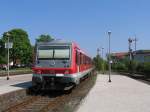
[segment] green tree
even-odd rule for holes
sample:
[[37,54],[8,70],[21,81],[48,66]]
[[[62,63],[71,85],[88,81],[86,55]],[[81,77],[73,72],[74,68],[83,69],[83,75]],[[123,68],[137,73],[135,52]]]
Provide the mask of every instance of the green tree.
[[47,35],[43,34],[39,36],[36,40],[36,42],[48,42],[54,40],[50,35]]
[[[17,60],[20,60],[21,64],[28,64],[32,62],[32,49],[29,38],[28,39],[28,35],[27,32],[21,29],[13,29],[7,32],[11,35],[9,36],[10,42],[13,42],[13,47],[14,48],[10,49],[10,58],[13,62],[15,66]],[[3,40],[5,42],[7,42],[7,38],[8,38],[6,35],[6,31],[3,35],[2,41]]]
[[3,43],[2,39],[0,39],[0,64],[5,64],[6,63],[5,50],[4,41]]
[[94,56],[93,62],[94,60],[94,64],[97,70],[99,71],[103,69],[102,67],[103,65],[102,66],[103,62],[102,58],[98,55],[95,57]]

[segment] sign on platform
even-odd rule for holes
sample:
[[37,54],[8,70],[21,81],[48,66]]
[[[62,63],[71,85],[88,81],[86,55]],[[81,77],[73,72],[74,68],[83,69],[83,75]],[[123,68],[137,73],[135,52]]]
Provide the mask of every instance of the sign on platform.
[[13,43],[11,42],[7,43],[5,43],[5,48],[12,48],[13,47]]

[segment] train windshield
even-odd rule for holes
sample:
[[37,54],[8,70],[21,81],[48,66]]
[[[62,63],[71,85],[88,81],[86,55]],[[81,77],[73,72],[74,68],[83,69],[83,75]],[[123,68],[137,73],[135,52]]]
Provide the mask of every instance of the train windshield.
[[45,59],[69,59],[70,57],[70,47],[68,46],[40,46],[38,49],[38,59],[44,60]]

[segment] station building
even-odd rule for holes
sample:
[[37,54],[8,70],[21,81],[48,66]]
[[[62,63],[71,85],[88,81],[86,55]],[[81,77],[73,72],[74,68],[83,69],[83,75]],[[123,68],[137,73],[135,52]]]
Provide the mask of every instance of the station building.
[[[133,59],[138,62],[142,63],[146,62],[150,62],[150,50],[137,50],[132,53],[133,55]],[[129,52],[119,52],[117,53],[113,53],[111,54],[111,58],[114,64],[115,63],[119,62],[125,59],[129,59]]]
[[141,63],[146,62],[150,62],[150,50],[138,50],[133,52],[134,60],[136,60],[138,62],[143,62]]

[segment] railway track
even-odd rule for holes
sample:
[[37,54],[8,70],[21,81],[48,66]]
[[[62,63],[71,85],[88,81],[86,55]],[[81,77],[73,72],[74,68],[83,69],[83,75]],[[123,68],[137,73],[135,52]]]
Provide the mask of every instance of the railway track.
[[41,94],[32,96],[26,99],[22,102],[11,107],[4,111],[5,112],[47,112],[49,110],[53,111],[53,109],[54,109],[63,102],[65,102],[68,98],[69,95],[61,93],[58,95],[57,91],[56,93],[57,95],[55,96],[51,94],[48,95],[48,92],[44,92]]
[[150,77],[145,77],[145,75],[141,74],[132,73],[132,74],[124,72],[119,72],[119,74],[122,74],[127,76],[131,78],[139,81],[147,84],[150,85]]
[[32,95],[20,103],[16,104],[13,106],[4,111],[5,112],[61,112],[69,110],[74,110],[74,109],[86,95],[95,83],[96,75],[95,75],[87,78],[78,85],[80,86],[75,87],[70,94],[66,94],[62,92],[56,91],[43,91],[43,92],[39,94],[39,93]]

